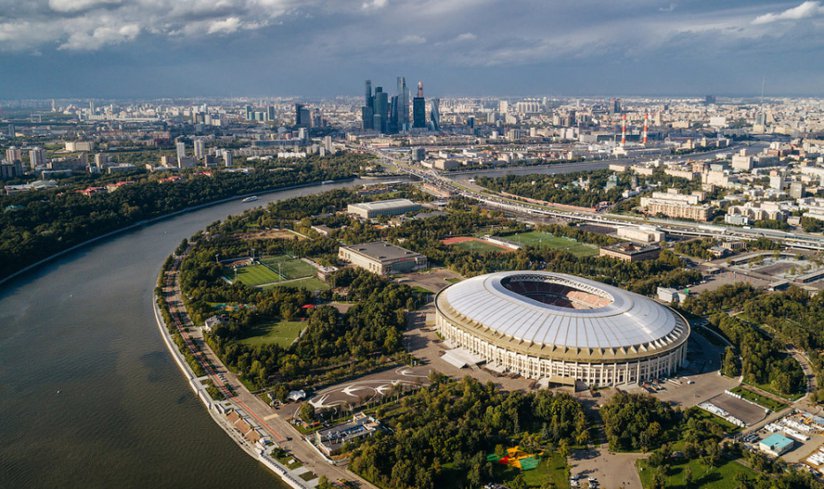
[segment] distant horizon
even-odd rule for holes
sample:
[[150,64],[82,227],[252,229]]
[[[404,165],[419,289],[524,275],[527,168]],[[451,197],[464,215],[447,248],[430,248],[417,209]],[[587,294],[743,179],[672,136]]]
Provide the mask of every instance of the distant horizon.
[[301,0],[227,0],[219,2],[176,2],[169,0],[0,0],[0,97],[11,100],[65,98],[134,99],[231,97],[241,94],[291,93],[302,98],[326,98],[359,92],[364,79],[380,80],[392,90],[396,74],[405,74],[410,81],[424,80],[426,97],[514,97],[537,93],[572,97],[629,94],[652,97],[760,96],[763,79],[770,97],[824,97],[824,0],[713,1],[629,0],[619,3],[602,0],[580,0],[574,3],[557,0]]
[[[5,98],[0,97],[0,103],[8,105],[13,103],[30,102],[50,103],[52,100],[62,102],[85,102],[90,101],[123,102],[132,102],[170,100],[215,100],[274,99],[310,101],[314,100],[323,101],[332,101],[339,98],[345,98],[354,99],[363,98],[362,94],[340,94],[336,95],[197,95],[163,96],[110,96],[106,97],[88,96],[72,96]],[[600,99],[606,100],[610,98],[623,99],[702,99],[709,95],[722,99],[748,100],[761,98],[761,94],[733,95],[722,93],[682,94],[671,95],[655,94],[650,95],[634,94],[584,94],[580,95],[564,94],[513,94],[505,95],[501,94],[473,95],[447,95],[437,94],[431,96],[425,93],[426,100],[436,98],[443,99],[517,99],[542,98],[566,100],[575,99],[585,100]],[[765,101],[779,99],[809,99],[824,100],[824,95],[786,94],[778,95],[766,93],[763,97]],[[387,91],[391,94],[395,93],[391,90]]]

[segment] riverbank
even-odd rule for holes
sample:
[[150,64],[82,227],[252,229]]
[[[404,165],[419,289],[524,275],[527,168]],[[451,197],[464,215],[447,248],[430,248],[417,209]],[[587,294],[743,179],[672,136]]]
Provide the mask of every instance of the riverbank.
[[[89,239],[53,254],[27,266],[7,276],[0,279],[0,287],[12,280],[39,267],[68,254],[82,248],[132,230],[159,222],[183,214],[218,205],[235,200],[255,195],[261,195],[315,186],[324,184],[320,181],[313,181],[284,187],[277,187],[255,192],[232,196],[189,207],[148,219],[143,220]],[[356,176],[347,177],[331,180],[334,184],[356,180]]]
[[186,379],[195,394],[201,401],[209,414],[216,424],[245,452],[273,472],[285,483],[294,489],[308,489],[314,487],[301,479],[290,475],[290,470],[282,465],[272,457],[267,454],[267,450],[254,445],[242,437],[234,428],[225,414],[232,408],[236,412],[241,411],[234,406],[230,407],[232,401],[219,402],[214,400],[208,393],[201,381],[204,377],[197,377],[177,347],[169,332],[169,327],[164,320],[158,306],[159,297],[155,294],[153,304],[153,311],[157,326],[164,343],[177,366]]
[[[251,392],[235,374],[227,368],[207,343],[201,328],[193,324],[187,313],[179,281],[179,269],[188,249],[180,256],[175,256],[168,267],[164,267],[158,279],[160,302],[155,292],[154,311],[155,317],[166,345],[184,376],[215,422],[247,453],[275,473],[289,486],[297,488],[312,488],[317,486],[322,475],[331,481],[342,480],[357,480],[359,487],[372,488],[371,484],[325,457],[310,441],[302,436],[287,419]],[[284,465],[283,461],[270,455],[275,447],[284,450],[301,463]],[[215,387],[226,400],[216,400],[208,392]],[[198,378],[196,371],[204,374]],[[198,366],[190,364],[193,360]]]
[[[367,182],[356,181],[316,186],[262,195],[255,204],[242,203],[240,199],[186,213],[103,240],[61,257],[0,287],[0,356],[3,360],[0,383],[12,395],[0,396],[0,416],[9,422],[0,422],[0,486],[46,489],[67,486],[87,489],[128,488],[262,487],[282,489],[290,487],[245,451],[241,451],[203,410],[203,403],[185,386],[183,373],[172,362],[155,325],[152,302],[160,265],[181,242],[214,222],[280,200],[357,186]],[[311,459],[306,441],[295,439],[293,451],[301,461]],[[250,401],[250,407],[268,417],[271,409],[259,399]],[[289,421],[283,418],[263,421],[284,433]],[[348,480],[356,479],[342,467],[337,470]]]

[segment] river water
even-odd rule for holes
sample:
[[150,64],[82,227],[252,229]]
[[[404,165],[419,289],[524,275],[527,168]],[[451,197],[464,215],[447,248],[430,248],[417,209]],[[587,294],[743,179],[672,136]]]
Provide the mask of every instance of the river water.
[[152,293],[161,264],[182,239],[215,221],[266,202],[344,187],[353,183],[318,186],[263,195],[254,204],[233,201],[175,217],[125,233],[66,256],[0,288],[0,488],[109,488],[286,487],[278,478],[243,452],[213,421],[192,392],[161,341],[152,312]]

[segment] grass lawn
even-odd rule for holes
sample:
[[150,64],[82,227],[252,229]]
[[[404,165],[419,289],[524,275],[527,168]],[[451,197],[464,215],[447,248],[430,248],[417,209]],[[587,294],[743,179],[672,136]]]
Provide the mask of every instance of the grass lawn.
[[[275,282],[282,280],[280,276],[269,268],[262,265],[253,265],[244,267],[238,268],[236,273],[236,277],[238,281],[251,287],[253,287],[268,283]],[[235,273],[232,269],[227,268],[225,273],[227,278],[234,281]]]
[[701,419],[705,419],[721,427],[728,434],[733,433],[740,430],[741,428],[720,417],[706,411],[696,406],[695,406],[688,409],[690,414]]
[[307,482],[315,479],[318,476],[313,472],[309,471],[303,473],[299,475],[300,478]]
[[730,391],[742,396],[745,399],[753,402],[772,411],[779,411],[787,407],[789,405],[762,395],[749,389],[742,385],[739,385]]
[[[691,470],[695,481],[694,487],[699,487],[703,489],[734,489],[739,487],[735,479],[736,474],[742,473],[753,479],[756,474],[753,470],[735,461],[724,461],[723,465],[710,469],[697,459],[671,466],[666,477],[665,487],[676,489],[687,489],[684,481],[685,471],[688,466]],[[643,488],[652,488],[652,479],[655,469],[648,466],[646,460],[639,460],[637,464]]]
[[803,393],[791,394],[786,394],[778,391],[768,384],[751,384],[760,389],[775,395],[781,398],[793,401],[800,399],[804,395]]
[[470,241],[466,241],[457,243],[449,246],[454,246],[464,250],[483,254],[501,252],[506,252],[507,250],[503,248],[487,242],[474,240]]
[[300,279],[275,283],[271,284],[263,288],[266,289],[276,287],[282,287],[303,288],[312,291],[318,291],[327,290],[331,287],[327,283],[313,276]]
[[283,274],[284,279],[288,280],[305,277],[314,276],[316,272],[315,268],[299,259],[284,255],[279,255],[260,259],[261,264],[268,266],[274,272]]
[[302,462],[288,453],[283,453],[285,454],[279,456],[275,454],[275,457],[278,461],[289,469],[293,470],[303,466]]
[[525,246],[529,246],[552,249],[557,249],[567,251],[576,256],[593,256],[599,254],[599,249],[597,246],[581,243],[573,239],[564,237],[558,237],[546,232],[536,231],[530,231],[522,233],[518,233],[500,238]]
[[238,342],[246,345],[253,346],[272,344],[276,344],[286,348],[296,339],[307,323],[299,321],[282,321],[275,323],[262,323],[252,327],[249,335]]
[[[540,464],[533,470],[523,471],[524,479],[529,487],[541,487],[545,481],[551,480],[555,483],[555,487],[559,489],[570,488],[569,480],[570,473],[565,459],[556,452],[541,460]],[[521,472],[519,469],[495,464],[495,476],[503,484],[512,480]]]

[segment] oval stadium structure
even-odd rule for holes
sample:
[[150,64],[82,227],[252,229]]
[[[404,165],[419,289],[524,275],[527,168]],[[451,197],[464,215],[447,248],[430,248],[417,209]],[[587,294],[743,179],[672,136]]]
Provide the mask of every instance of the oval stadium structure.
[[575,384],[578,380],[592,387],[636,383],[670,376],[686,361],[687,345],[690,329],[688,322],[676,312],[646,297],[595,281],[569,275],[542,271],[510,271],[477,276],[449,286],[436,295],[436,327],[449,344],[466,350],[486,361],[491,368],[560,384]]

